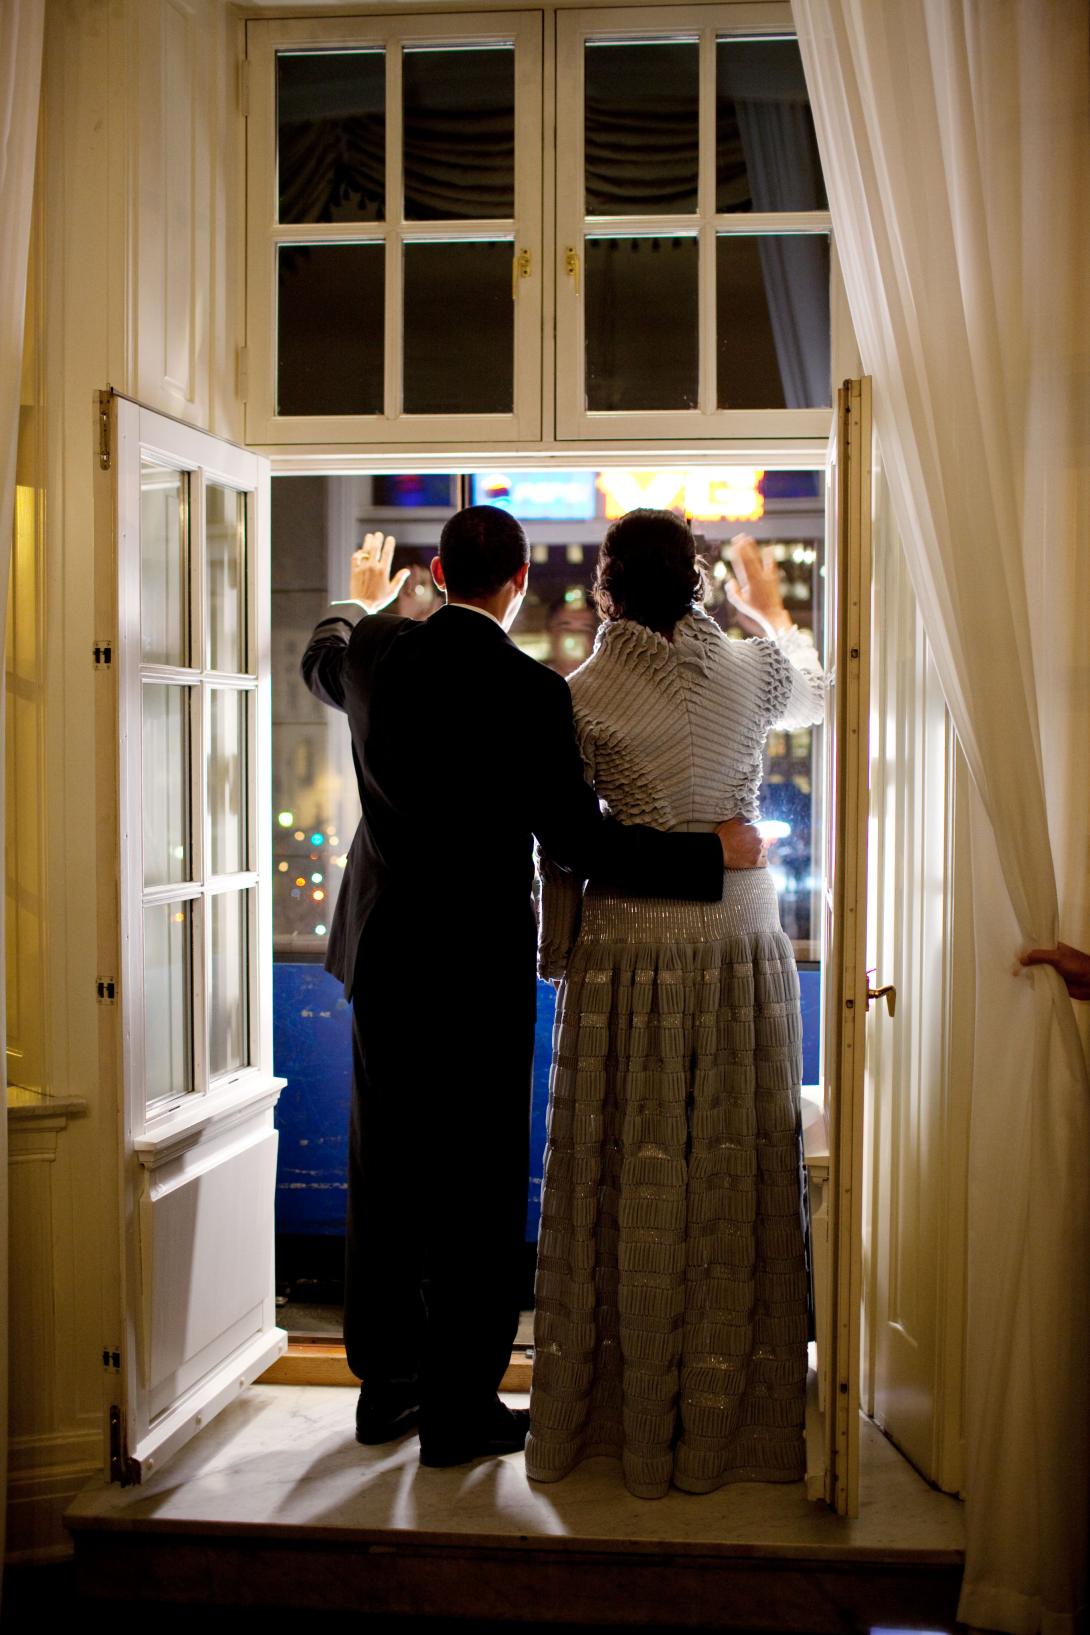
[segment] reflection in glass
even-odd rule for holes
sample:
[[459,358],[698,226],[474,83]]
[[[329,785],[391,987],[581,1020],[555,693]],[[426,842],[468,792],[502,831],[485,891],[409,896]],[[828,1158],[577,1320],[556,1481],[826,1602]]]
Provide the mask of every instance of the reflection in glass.
[[248,694],[240,691],[216,688],[210,690],[210,724],[207,769],[207,798],[210,826],[211,873],[215,875],[239,872],[248,868],[246,789],[247,768],[246,741]]
[[383,220],[385,212],[385,54],[381,48],[338,52],[277,53],[277,114],[279,221],[289,223]]
[[514,313],[511,287],[514,247],[512,241],[462,241],[406,243],[404,254],[404,360],[403,409],[406,414],[512,413],[513,409]]
[[699,47],[697,41],[617,42],[589,41],[585,47],[585,209],[588,216],[680,214],[696,212],[698,205],[699,143]]
[[698,313],[698,240],[690,236],[586,239],[586,404],[590,411],[647,411],[697,408],[699,398]]
[[719,408],[825,407],[830,404],[829,244],[825,234],[771,235],[721,235],[717,236],[717,399]]
[[222,672],[241,673],[246,670],[246,495],[210,481],[206,485],[206,540],[208,668]]
[[211,939],[211,958],[208,1003],[209,1029],[209,1075],[213,1078],[249,1065],[248,932],[250,892],[214,894],[208,901]]
[[144,1029],[145,1093],[147,1105],[190,1092],[193,1088],[192,1017],[192,923],[190,902],[171,902],[144,909]]
[[140,596],[141,656],[144,662],[183,666],[189,664],[188,529],[188,473],[141,461],[140,539],[141,585]]
[[142,808],[143,828],[143,875],[145,888],[177,883],[193,877],[190,852],[189,717],[191,688],[144,682],[142,688],[142,744],[143,766]]
[[799,49],[795,39],[743,40],[722,39],[716,45],[716,210],[720,213],[743,211],[808,211],[828,208]]
[[384,310],[384,246],[380,243],[323,245],[281,245],[278,252],[278,329],[277,412],[282,415],[348,415],[381,413],[383,408]]
[[514,50],[512,46],[479,47],[405,48],[403,55],[404,163],[404,214],[406,220],[513,218],[514,214],[515,99]]

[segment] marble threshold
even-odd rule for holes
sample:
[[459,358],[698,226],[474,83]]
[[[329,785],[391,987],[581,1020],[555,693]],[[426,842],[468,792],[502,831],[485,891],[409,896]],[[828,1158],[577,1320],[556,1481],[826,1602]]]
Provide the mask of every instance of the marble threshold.
[[[616,1460],[590,1460],[558,1484],[529,1483],[521,1452],[445,1470],[420,1469],[415,1436],[378,1448],[362,1448],[354,1440],[354,1397],[339,1386],[252,1386],[140,1487],[94,1485],[78,1497],[65,1518],[77,1544],[108,1534],[221,1537],[340,1543],[396,1549],[399,1544],[547,1553],[554,1559],[587,1551],[619,1557],[654,1556],[825,1563],[960,1566],[963,1555],[963,1513],[960,1501],[932,1490],[865,1416],[861,1420],[861,1504],[859,1517],[845,1520],[806,1498],[803,1484],[736,1484],[702,1497],[675,1492],[654,1502],[628,1495]],[[511,1405],[526,1405],[529,1397],[507,1393]]]

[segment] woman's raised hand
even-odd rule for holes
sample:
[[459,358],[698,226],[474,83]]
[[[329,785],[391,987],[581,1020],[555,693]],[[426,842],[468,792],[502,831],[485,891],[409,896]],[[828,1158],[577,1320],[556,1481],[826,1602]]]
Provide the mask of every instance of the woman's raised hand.
[[383,536],[381,531],[365,534],[361,547],[351,557],[349,599],[359,602],[370,615],[379,612],[396,598],[409,576],[410,569],[404,567],[395,575],[391,574],[392,560],[396,544],[393,536]]
[[791,628],[792,621],[785,608],[780,587],[779,572],[773,559],[762,551],[755,539],[745,534],[737,534],[732,538],[728,553],[734,577],[726,583],[726,595],[739,613],[770,634]]

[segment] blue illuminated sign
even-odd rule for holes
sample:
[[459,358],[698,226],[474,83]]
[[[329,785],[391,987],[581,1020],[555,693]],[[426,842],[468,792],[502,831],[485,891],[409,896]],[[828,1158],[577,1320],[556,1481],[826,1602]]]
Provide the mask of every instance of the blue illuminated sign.
[[471,476],[471,503],[494,505],[511,513],[521,520],[587,520],[596,516],[598,505],[594,470],[571,471],[505,472],[476,473]]

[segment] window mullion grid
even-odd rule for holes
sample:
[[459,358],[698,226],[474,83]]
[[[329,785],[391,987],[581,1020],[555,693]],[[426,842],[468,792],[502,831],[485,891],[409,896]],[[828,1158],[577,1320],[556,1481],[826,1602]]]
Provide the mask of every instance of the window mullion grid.
[[[564,146],[572,151],[572,167],[569,179],[572,204],[567,203],[569,188],[565,186],[559,124],[554,159],[556,167],[558,212],[571,210],[571,241],[577,257],[574,281],[565,268],[564,277],[565,288],[574,300],[574,315],[571,327],[576,377],[574,401],[575,412],[580,422],[587,412],[587,359],[586,308],[588,223],[587,218],[585,134],[585,61],[587,34],[580,33],[574,44],[574,59],[568,65],[569,75],[562,75],[564,55],[570,48],[565,36],[567,19],[557,14],[558,66],[558,111],[563,78],[568,76],[572,83],[572,138]],[[567,254],[566,232],[560,236],[565,258]],[[557,382],[558,404],[561,399]]]
[[389,36],[386,40],[386,158],[384,332],[384,415],[388,421],[397,420],[402,410],[403,349],[402,342],[403,310],[403,260],[404,176],[402,89],[402,45],[399,39]]
[[736,212],[713,216],[714,231],[718,234],[756,235],[767,234],[805,234],[828,235],[831,230],[831,218],[828,212]]
[[699,411],[704,417],[714,413],[718,406],[717,373],[717,331],[715,213],[717,176],[716,133],[716,29],[707,24],[700,32],[698,154],[698,208],[699,220],[698,319]]
[[208,897],[249,890],[255,888],[259,883],[259,874],[251,869],[237,872],[211,876],[203,888],[203,894]]

